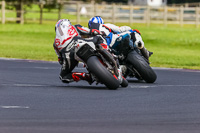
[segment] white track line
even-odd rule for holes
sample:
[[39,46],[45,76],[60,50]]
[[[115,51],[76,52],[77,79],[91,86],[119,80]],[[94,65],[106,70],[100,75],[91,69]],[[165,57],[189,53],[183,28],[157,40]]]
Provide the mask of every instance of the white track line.
[[3,86],[11,86],[24,87],[44,87],[49,85],[45,85],[33,84],[0,84]]
[[42,62],[46,63],[44,62],[51,63],[59,63],[56,61],[50,61],[36,60],[24,59],[10,58],[6,58],[0,57],[0,60],[13,60],[20,61],[33,62]]
[[0,108],[7,109],[29,109],[31,107],[25,106],[0,106]]

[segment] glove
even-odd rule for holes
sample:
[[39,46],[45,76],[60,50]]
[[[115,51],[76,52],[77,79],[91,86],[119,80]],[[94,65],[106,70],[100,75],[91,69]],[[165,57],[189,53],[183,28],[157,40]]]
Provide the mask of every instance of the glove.
[[61,66],[63,63],[63,58],[62,57],[58,57],[58,61]]
[[100,44],[104,49],[108,50],[109,46],[108,48],[107,44],[102,43]]
[[90,34],[95,36],[96,35],[100,35],[101,33],[99,30],[95,29],[91,29]]

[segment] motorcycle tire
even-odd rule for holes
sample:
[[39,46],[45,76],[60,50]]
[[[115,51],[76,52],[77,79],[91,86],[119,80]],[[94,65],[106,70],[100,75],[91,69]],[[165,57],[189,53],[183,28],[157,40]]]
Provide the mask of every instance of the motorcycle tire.
[[121,84],[120,83],[121,87],[127,87],[128,86],[128,82],[124,77]]
[[133,65],[133,66],[140,75],[145,82],[150,83],[154,83],[156,81],[157,77],[156,73],[153,70],[141,55],[139,55],[136,51],[131,51],[128,55],[127,57],[127,61]]
[[99,57],[93,56],[92,56],[88,58],[87,62],[87,66],[90,72],[94,74],[107,88],[111,90],[115,90],[119,88],[117,87],[119,87],[120,83],[116,77],[116,76],[114,77],[103,65],[98,58]]

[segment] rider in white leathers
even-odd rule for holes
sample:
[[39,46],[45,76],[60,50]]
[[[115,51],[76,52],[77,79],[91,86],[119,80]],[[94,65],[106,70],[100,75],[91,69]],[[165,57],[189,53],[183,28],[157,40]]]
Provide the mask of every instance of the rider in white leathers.
[[75,81],[79,81],[80,79],[88,81],[91,84],[93,82],[90,75],[86,73],[74,72],[71,71],[77,66],[78,62],[74,57],[74,47],[76,43],[79,43],[79,41],[85,41],[92,42],[95,44],[101,43],[104,41],[101,37],[97,36],[92,37],[83,39],[81,36],[82,35],[88,34],[89,35],[94,35],[97,33],[98,35],[98,31],[96,30],[91,30],[87,28],[85,28],[79,25],[72,25],[70,21],[67,19],[60,19],[56,24],[55,28],[56,36],[54,41],[53,46],[58,57],[58,60],[61,65],[62,65],[60,74],[60,78],[62,82],[67,83]]

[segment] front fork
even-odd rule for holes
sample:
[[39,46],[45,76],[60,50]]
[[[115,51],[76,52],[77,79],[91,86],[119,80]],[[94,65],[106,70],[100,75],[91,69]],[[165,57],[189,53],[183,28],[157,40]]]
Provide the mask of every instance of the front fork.
[[122,67],[123,66],[119,66],[118,72],[119,76],[118,74],[118,79],[120,83],[121,84],[123,80]]

